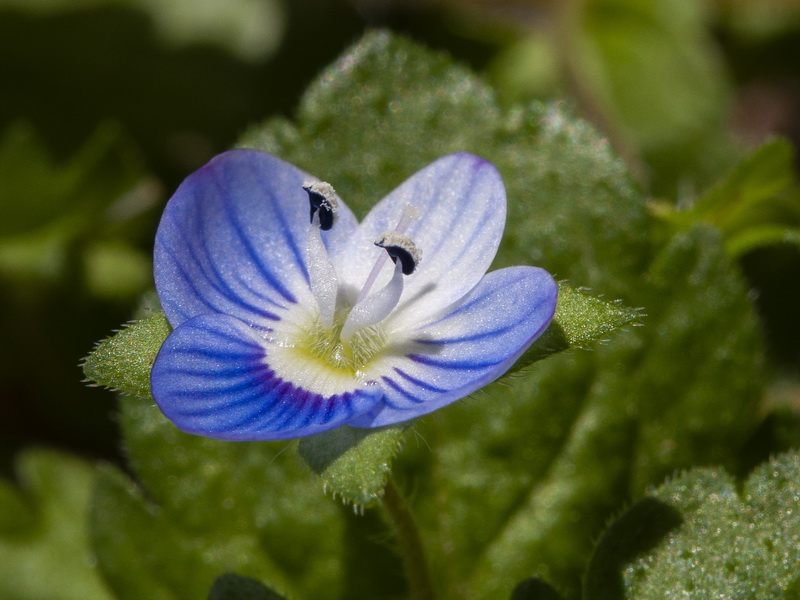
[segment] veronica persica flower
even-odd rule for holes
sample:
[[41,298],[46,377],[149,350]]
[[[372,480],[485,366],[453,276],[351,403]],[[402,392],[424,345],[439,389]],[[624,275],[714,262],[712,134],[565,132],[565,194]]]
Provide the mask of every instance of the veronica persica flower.
[[503,374],[550,323],[556,307],[557,285],[545,270],[524,265],[487,272],[499,245],[506,217],[505,190],[497,170],[482,158],[464,153],[445,156],[418,172],[376,205],[360,224],[331,186],[266,153],[236,149],[218,156],[184,181],[167,204],[157,234],[155,246],[155,281],[163,309],[173,329],[159,352],[151,374],[152,393],[159,407],[180,429],[197,435],[230,440],[266,440],[307,436],[342,425],[373,427],[408,421],[465,397]]

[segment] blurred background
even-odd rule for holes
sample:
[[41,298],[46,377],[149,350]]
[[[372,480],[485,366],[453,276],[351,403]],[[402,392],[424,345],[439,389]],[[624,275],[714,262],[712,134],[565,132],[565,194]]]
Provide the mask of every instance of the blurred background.
[[[797,147],[800,129],[800,3],[793,0],[135,0],[0,0],[0,475],[11,476],[12,457],[23,445],[50,445],[93,458],[120,460],[113,394],[83,385],[79,364],[95,343],[131,317],[151,286],[151,245],[161,208],[180,180],[215,154],[231,146],[248,126],[278,113],[290,117],[305,86],[368,28],[389,28],[456,57],[493,84],[501,101],[508,106],[531,99],[564,99],[608,137],[646,193],[654,200],[686,207],[750,149],[773,135],[785,135]],[[797,245],[783,244],[748,252],[739,259],[765,327],[771,369],[795,391],[800,353],[800,252]]]

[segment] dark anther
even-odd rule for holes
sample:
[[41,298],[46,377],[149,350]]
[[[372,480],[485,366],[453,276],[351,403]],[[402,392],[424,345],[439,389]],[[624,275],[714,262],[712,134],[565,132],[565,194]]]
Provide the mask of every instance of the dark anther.
[[308,184],[304,184],[303,189],[308,193],[310,208],[310,219],[312,223],[315,212],[319,212],[320,229],[326,231],[331,229],[335,223],[338,204],[335,196],[335,192],[331,185],[324,182],[316,182]]
[[417,248],[412,240],[407,236],[388,231],[375,241],[375,245],[386,250],[388,254],[395,264],[400,261],[404,275],[409,275],[414,272],[421,259],[421,253]]

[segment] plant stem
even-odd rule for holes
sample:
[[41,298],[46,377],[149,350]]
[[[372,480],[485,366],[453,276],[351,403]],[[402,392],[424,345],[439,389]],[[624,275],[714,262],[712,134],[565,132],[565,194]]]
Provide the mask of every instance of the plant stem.
[[390,475],[385,487],[382,502],[389,519],[394,526],[407,580],[413,600],[435,600],[436,596],[425,552],[419,532],[409,507]]

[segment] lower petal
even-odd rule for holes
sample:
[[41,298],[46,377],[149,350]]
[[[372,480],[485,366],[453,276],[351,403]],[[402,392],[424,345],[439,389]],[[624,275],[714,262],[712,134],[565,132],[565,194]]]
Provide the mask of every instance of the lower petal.
[[435,410],[466,396],[493,381],[508,370],[519,357],[548,326],[554,315],[557,301],[557,285],[548,272],[534,267],[513,267],[488,273],[469,294],[437,319],[414,330],[404,352],[385,354],[368,374],[383,387],[383,400],[368,413],[354,420],[350,425],[362,427],[377,427],[409,420]]
[[280,377],[269,364],[269,345],[266,332],[251,327],[239,319],[224,314],[207,314],[190,319],[173,331],[163,345],[153,366],[151,384],[154,399],[165,415],[183,431],[202,436],[227,440],[272,440],[308,436],[345,424],[374,407],[381,394],[380,387],[353,382],[352,388],[328,395],[306,389],[286,376]]

